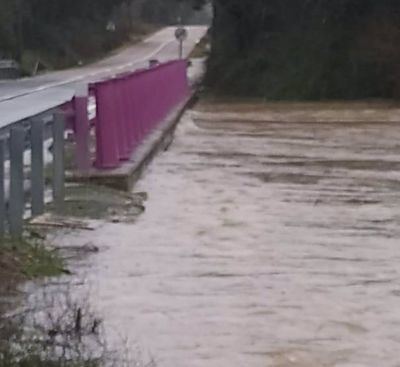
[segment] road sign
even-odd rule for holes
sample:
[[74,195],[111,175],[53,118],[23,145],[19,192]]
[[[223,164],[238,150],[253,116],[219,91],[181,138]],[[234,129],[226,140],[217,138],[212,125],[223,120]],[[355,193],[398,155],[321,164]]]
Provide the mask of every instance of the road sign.
[[182,27],[178,27],[175,31],[175,36],[179,43],[179,58],[182,59],[183,55],[183,43],[188,37],[188,32],[186,28]]
[[182,27],[178,27],[175,32],[175,36],[177,40],[181,42],[186,40],[188,37],[188,32],[186,28]]

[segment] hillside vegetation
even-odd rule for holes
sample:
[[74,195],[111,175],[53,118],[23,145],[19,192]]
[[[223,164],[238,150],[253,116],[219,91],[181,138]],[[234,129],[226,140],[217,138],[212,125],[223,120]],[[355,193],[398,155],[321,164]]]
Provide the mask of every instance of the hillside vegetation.
[[190,22],[194,14],[191,2],[176,0],[46,0],[0,0],[0,57],[16,59],[27,69],[32,68],[39,60],[46,68],[57,68],[80,64],[98,57],[135,37],[137,38],[158,26],[163,25],[176,24],[179,18],[186,22]]
[[394,0],[214,0],[214,21],[212,35],[212,53],[209,63],[207,83],[216,94],[226,94],[263,97],[269,99],[324,99],[395,98],[400,96],[400,1]]

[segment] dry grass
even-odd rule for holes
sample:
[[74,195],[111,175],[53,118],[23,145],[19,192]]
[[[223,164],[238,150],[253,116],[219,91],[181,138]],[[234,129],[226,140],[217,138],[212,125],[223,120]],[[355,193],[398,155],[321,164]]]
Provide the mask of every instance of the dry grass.
[[208,56],[208,50],[210,43],[209,37],[207,35],[200,40],[200,41],[192,51],[189,56],[190,60],[192,58],[203,58]]

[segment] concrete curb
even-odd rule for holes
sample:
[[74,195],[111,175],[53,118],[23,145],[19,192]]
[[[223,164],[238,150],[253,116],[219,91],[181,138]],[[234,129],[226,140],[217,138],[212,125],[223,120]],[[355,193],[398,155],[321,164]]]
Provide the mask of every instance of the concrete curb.
[[189,97],[171,112],[159,126],[159,127],[148,136],[137,150],[133,154],[129,160],[125,162],[119,168],[108,170],[101,170],[93,169],[86,174],[74,173],[68,177],[68,181],[92,183],[105,186],[124,191],[130,191],[141,176],[144,170],[158,152],[166,150],[171,143],[172,143],[175,129],[185,111],[193,105],[197,99],[197,90],[194,90]]

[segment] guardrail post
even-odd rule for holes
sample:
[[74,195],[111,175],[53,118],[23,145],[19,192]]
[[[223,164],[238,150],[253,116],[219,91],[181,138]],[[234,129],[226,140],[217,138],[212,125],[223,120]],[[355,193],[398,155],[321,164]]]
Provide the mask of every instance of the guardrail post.
[[0,237],[3,237],[5,233],[6,208],[5,201],[5,197],[4,172],[5,150],[6,143],[4,138],[0,138]]
[[74,106],[75,114],[74,119],[75,123],[74,126],[76,145],[76,162],[78,170],[82,173],[87,173],[91,165],[90,160],[89,146],[90,126],[88,116],[88,85],[86,84],[80,86],[76,91],[74,102]]
[[53,199],[56,211],[61,211],[64,205],[65,191],[65,186],[64,188],[65,181],[64,158],[64,143],[65,121],[65,115],[61,112],[55,112],[52,126],[53,132]]
[[25,130],[21,127],[13,127],[10,132],[10,174],[9,217],[10,233],[13,238],[19,238],[22,236],[23,228],[24,204],[24,186],[23,155],[25,148],[25,139],[26,135]]
[[37,216],[44,213],[44,188],[45,184],[44,175],[43,143],[44,137],[44,125],[42,119],[32,119],[31,124],[30,136],[31,138],[31,202],[32,216]]

